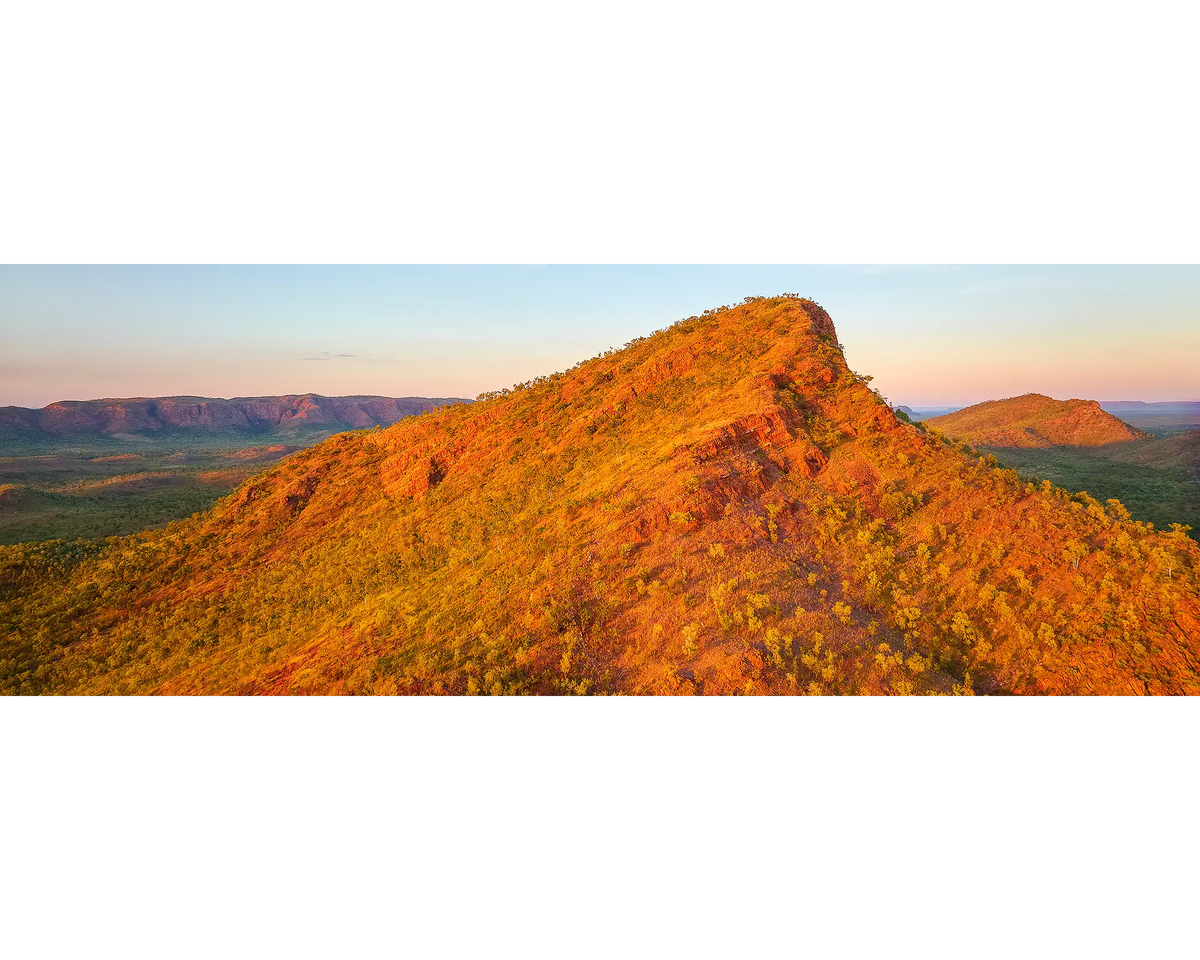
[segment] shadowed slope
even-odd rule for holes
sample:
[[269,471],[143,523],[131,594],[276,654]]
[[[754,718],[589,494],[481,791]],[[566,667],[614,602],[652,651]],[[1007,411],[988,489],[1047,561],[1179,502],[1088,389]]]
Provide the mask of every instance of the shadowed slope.
[[1122,507],[1026,484],[899,420],[844,360],[827,313],[808,300],[767,298],[688,320],[572,369],[469,406],[449,407],[379,430],[333,437],[252,479],[208,513],[162,530],[114,542],[95,557],[67,544],[0,550],[0,651],[5,689],[20,692],[706,693],[1199,692],[1196,546],[1129,521]]
[[1200,428],[1183,433],[1158,439],[1126,450],[1114,451],[1113,455],[1126,462],[1144,464],[1160,468],[1176,468],[1187,472],[1200,478]]

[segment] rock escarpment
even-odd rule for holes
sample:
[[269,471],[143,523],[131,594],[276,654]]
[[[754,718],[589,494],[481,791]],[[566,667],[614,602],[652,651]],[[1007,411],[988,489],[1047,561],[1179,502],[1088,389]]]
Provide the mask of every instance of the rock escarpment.
[[0,407],[0,440],[61,438],[74,440],[134,435],[151,436],[182,432],[236,433],[249,436],[280,435],[321,428],[335,431],[390,425],[403,418],[461,400],[432,398],[332,397],[308,394],[273,397],[226,399],[183,397],[143,398],[116,400],[62,401],[40,409]]

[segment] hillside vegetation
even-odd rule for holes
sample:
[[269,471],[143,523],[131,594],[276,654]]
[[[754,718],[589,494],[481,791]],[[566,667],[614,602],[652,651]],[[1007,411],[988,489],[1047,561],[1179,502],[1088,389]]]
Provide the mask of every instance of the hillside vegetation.
[[1031,482],[899,418],[845,361],[829,316],[813,302],[786,295],[705,313],[559,374],[378,429],[339,435],[273,465],[199,517],[107,543],[57,542],[0,548],[0,686],[11,693],[1084,693],[1200,693],[1200,551],[1181,528],[1164,533],[1132,520],[1122,505]]
[[1001,464],[1027,476],[1048,479],[1056,485],[1072,490],[1085,490],[1099,499],[1118,498],[1136,518],[1150,521],[1165,529],[1172,523],[1182,523],[1191,527],[1193,540],[1200,534],[1200,429],[1185,433],[1098,447],[986,448]]
[[975,445],[1011,448],[1065,446],[1092,447],[1127,442],[1148,436],[1101,409],[1097,401],[1076,399],[1060,401],[1038,394],[1029,394],[1018,397],[981,403],[941,416],[925,420],[926,425]]

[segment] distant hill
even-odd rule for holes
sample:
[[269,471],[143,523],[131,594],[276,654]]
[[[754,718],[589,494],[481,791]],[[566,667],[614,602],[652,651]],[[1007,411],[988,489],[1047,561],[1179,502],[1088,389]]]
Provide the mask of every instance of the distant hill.
[[949,436],[982,446],[1015,448],[1065,446],[1094,447],[1127,442],[1144,438],[1146,434],[1103,410],[1097,401],[1075,399],[1059,401],[1039,394],[1028,394],[1023,396],[977,404],[946,415],[926,420],[926,424]]
[[102,542],[61,541],[0,547],[0,691],[16,693],[891,694],[926,693],[1200,693],[1200,549],[1179,530],[1166,533],[1134,521],[1123,505],[1029,481],[901,419],[846,361],[830,316],[813,301],[784,295],[705,312],[557,374],[375,431],[344,433],[278,461],[205,511],[160,529]]
[[469,402],[454,398],[392,398],[372,396],[331,397],[307,394],[270,397],[224,399],[187,396],[57,402],[40,409],[11,406],[0,408],[0,441],[25,441],[105,439],[130,440],[167,437],[173,435],[261,438],[285,438],[321,432],[325,434],[375,426],[388,426],[405,417],[448,404]]

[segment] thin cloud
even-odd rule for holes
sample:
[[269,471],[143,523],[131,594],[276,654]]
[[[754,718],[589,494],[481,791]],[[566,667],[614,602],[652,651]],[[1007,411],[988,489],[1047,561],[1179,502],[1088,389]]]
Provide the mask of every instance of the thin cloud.
[[299,359],[308,361],[309,360],[326,361],[349,358],[355,358],[356,355],[346,353],[334,354],[326,351],[319,353],[311,353]]

